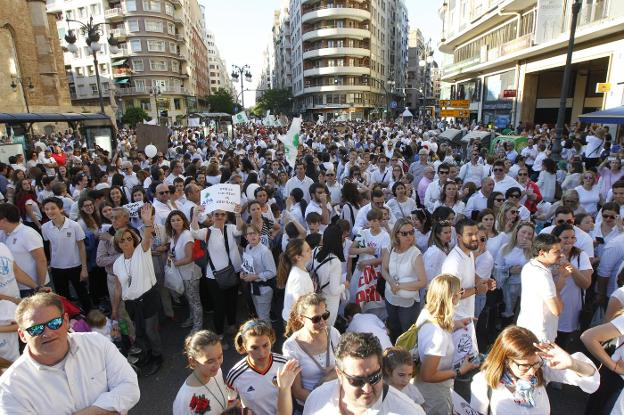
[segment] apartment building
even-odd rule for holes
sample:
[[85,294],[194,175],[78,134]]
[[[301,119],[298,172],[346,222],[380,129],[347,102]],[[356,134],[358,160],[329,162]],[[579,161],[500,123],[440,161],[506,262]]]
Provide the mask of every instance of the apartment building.
[[290,17],[287,3],[281,9],[276,11],[272,33],[273,47],[273,72],[272,86],[279,89],[292,87],[292,64],[291,55],[292,55]]
[[408,27],[407,10],[402,0],[291,0],[288,8],[290,30],[292,85],[295,111],[303,114],[307,119],[323,114],[327,120],[336,117],[352,119],[382,118],[388,115],[388,111],[394,115],[401,111],[405,101],[405,88],[407,76],[407,47]]
[[226,62],[221,56],[217,46],[214,32],[208,31],[207,34],[208,59],[209,75],[209,82],[210,94],[214,94],[219,88],[223,88],[235,97],[236,92],[233,85]]
[[[102,48],[97,57],[102,89],[106,104],[117,109],[118,119],[128,107],[140,107],[163,125],[184,124],[189,111],[201,109],[203,98],[208,94],[206,29],[204,19],[204,11],[197,0],[48,0],[48,10],[62,13],[63,18],[57,22],[58,34],[61,40],[69,29],[73,30],[78,37],[76,45],[80,48],[77,53],[65,52],[66,71],[74,104],[89,103],[97,100],[97,86],[93,56],[87,47],[79,23],[65,23],[66,18],[86,23],[92,17],[100,26]],[[111,34],[119,43],[119,53],[111,53],[106,40]]]
[[[444,0],[439,11],[443,22],[443,38],[438,49],[449,55],[442,68],[441,79],[445,84],[442,93],[444,98],[471,100],[471,118],[488,123],[555,123],[558,110],[572,14],[572,1],[556,0],[549,1],[533,0]],[[572,76],[567,102],[566,123],[576,122],[579,114],[624,104],[624,34],[624,0],[582,0],[577,26],[572,64]],[[597,83],[610,83],[608,92],[597,92]]]

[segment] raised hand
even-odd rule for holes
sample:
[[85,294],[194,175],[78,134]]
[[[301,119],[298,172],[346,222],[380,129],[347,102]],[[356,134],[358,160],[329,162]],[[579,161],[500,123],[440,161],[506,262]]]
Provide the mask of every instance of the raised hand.
[[283,366],[278,370],[277,377],[277,383],[279,388],[283,389],[291,387],[297,375],[300,373],[301,369],[297,360],[295,359],[291,359]]
[[533,344],[540,350],[537,355],[544,359],[549,367],[555,369],[568,369],[572,367],[574,362],[571,356],[564,350],[555,343],[547,342],[541,342]]

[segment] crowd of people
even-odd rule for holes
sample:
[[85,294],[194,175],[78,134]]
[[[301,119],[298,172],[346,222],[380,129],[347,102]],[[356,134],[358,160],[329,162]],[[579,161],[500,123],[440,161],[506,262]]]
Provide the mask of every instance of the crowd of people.
[[[121,130],[115,151],[88,148],[79,134],[70,130],[36,139],[26,157],[19,153],[0,165],[0,362],[0,413],[42,413],[51,407],[63,414],[127,413],[139,400],[138,376],[151,376],[161,370],[164,358],[161,323],[166,318],[190,331],[182,347],[190,370],[171,406],[173,414],[363,414],[370,410],[385,414],[452,414],[455,381],[471,382],[466,401],[480,414],[548,414],[551,408],[546,386],[575,385],[589,395],[586,414],[624,414],[623,376],[624,310],[624,172],[620,163],[624,155],[606,127],[568,128],[559,161],[551,154],[555,132],[545,125],[519,125],[516,132],[529,140],[521,146],[504,139],[495,146],[476,137],[468,141],[445,140],[440,134],[448,127],[460,129],[465,134],[485,127],[422,120],[405,124],[370,122],[303,123],[295,162],[279,138],[287,130],[252,124],[236,126],[233,137],[205,128],[171,129],[168,148],[151,158],[137,145],[134,130]],[[241,202],[231,211],[206,209],[200,200],[202,190],[222,182],[240,187]],[[243,357],[224,373],[224,351],[232,348]]]

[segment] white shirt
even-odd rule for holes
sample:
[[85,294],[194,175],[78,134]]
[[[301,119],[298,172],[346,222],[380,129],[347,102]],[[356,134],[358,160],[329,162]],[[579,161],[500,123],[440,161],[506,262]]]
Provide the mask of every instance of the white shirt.
[[305,175],[303,180],[300,180],[297,176],[293,176],[287,181],[285,189],[286,191],[286,196],[289,196],[293,189],[298,188],[303,191],[304,198],[308,203],[310,200],[309,187],[315,182],[310,178]]
[[144,251],[140,243],[134,250],[132,257],[127,260],[122,254],[116,259],[113,265],[113,273],[118,278],[122,288],[121,296],[123,300],[134,300],[138,298],[148,291],[156,284],[156,280],[152,258],[151,249]]
[[[216,271],[221,270],[228,266],[228,253],[226,252],[225,241],[223,233],[219,228],[213,226],[209,227],[211,231],[208,243],[208,251]],[[240,271],[242,263],[241,257],[235,237],[240,236],[241,232],[237,230],[236,225],[230,224],[226,224],[225,229],[228,235],[229,257],[236,272]],[[195,239],[206,240],[207,228],[196,230],[191,230],[192,235]],[[212,269],[209,263],[206,268],[206,278],[214,279]]]
[[388,184],[392,178],[392,173],[391,169],[388,165],[384,171],[377,169],[372,173],[371,178],[371,183],[384,183]]
[[[562,311],[559,316],[558,331],[569,333],[579,329],[579,317],[583,302],[583,290],[577,285],[572,277],[566,280],[565,286],[560,290],[560,296],[564,306]],[[570,263],[580,271],[589,270],[593,270],[589,258],[585,252],[580,251],[580,256],[575,256],[570,259]]]
[[424,204],[427,210],[431,213],[433,212],[435,203],[440,197],[442,187],[440,184],[439,180],[433,180],[428,186],[425,193],[425,197]]
[[20,298],[20,292],[14,273],[14,259],[13,255],[6,245],[0,242],[0,294],[1,294],[15,298]]
[[405,202],[400,202],[395,198],[390,199],[387,204],[392,212],[396,218],[411,218],[411,212],[417,208],[416,203],[414,199],[408,197]]
[[220,415],[227,407],[228,401],[235,398],[235,394],[224,383],[222,371],[220,368],[215,377],[210,379],[208,383],[202,386],[189,386],[186,381],[182,385],[177,394],[173,403],[172,415],[195,415],[195,411],[191,409],[189,405],[194,395],[198,396],[202,395],[209,400],[210,410],[205,413],[205,415]]
[[[590,258],[594,257],[594,251],[593,240],[591,236],[575,225],[574,228],[576,238],[576,242],[574,246],[580,249],[586,253]],[[551,225],[542,229],[540,234],[546,233],[551,234],[555,226]]]
[[59,228],[51,221],[44,223],[41,228],[44,240],[50,241],[50,252],[51,250],[50,268],[66,269],[81,266],[81,259],[77,242],[85,239],[84,231],[78,223],[68,218],[64,218],[64,224]]
[[517,322],[518,326],[526,328],[534,333],[539,341],[546,340],[554,342],[557,335],[558,321],[558,317],[551,312],[546,303],[546,300],[557,298],[557,294],[551,271],[535,259],[531,259],[523,268],[521,274],[521,294],[520,311]]
[[330,185],[330,184],[326,182],[326,185],[329,191],[330,195],[330,201],[332,205],[340,204],[342,196],[342,186],[339,182],[335,181],[334,185]]
[[[303,415],[316,415],[335,414],[340,413],[339,405],[340,395],[340,386],[337,379],[325,383],[314,390],[308,397],[304,408]],[[365,413],[367,415],[379,414],[390,415],[424,415],[425,413],[421,407],[402,393],[393,387],[389,386],[387,395],[384,400],[381,394],[379,398]]]
[[573,189],[577,191],[579,196],[579,200],[580,206],[584,208],[587,213],[593,216],[597,213],[598,209],[598,204],[600,201],[600,191],[599,186],[595,185],[592,189],[588,191],[584,187],[579,185]]
[[[194,244],[194,240],[189,230],[184,230],[175,242],[173,237],[170,240],[170,249],[175,255],[175,261],[179,261],[186,258],[186,254],[185,250],[188,243]],[[176,267],[180,274],[183,280],[190,280],[195,279],[193,269],[195,265],[193,261],[191,263],[184,265]]]
[[[460,279],[462,289],[475,288],[475,273],[474,256],[472,252],[467,256],[458,245],[448,254],[442,265],[441,273],[453,275]],[[455,310],[455,319],[462,319],[474,316],[475,296],[473,295],[469,297],[461,299]]]
[[506,175],[502,180],[498,181],[493,177],[495,183],[493,191],[500,192],[504,195],[509,188],[516,187],[519,189],[523,189],[523,186],[518,183],[515,179],[508,175]]
[[311,278],[307,271],[301,269],[294,264],[290,271],[285,287],[283,308],[282,313],[282,317],[284,321],[288,321],[289,315],[292,307],[299,297],[314,292],[314,286]]
[[375,314],[367,313],[359,313],[354,315],[349,325],[346,330],[347,332],[364,333],[371,333],[379,339],[381,346],[384,350],[389,347],[392,347],[392,343],[390,339],[385,325]]
[[427,287],[432,280],[441,273],[442,264],[448,255],[434,244],[427,249],[423,255],[423,260],[428,282]]
[[[367,204],[360,208],[357,212],[355,223],[353,227],[353,233],[356,234],[361,230],[366,227],[368,223],[367,216],[368,213],[372,208],[371,202]],[[396,220],[392,211],[387,204],[383,205],[390,210],[390,214],[389,225],[392,227]]]
[[426,356],[433,356],[440,357],[437,370],[448,370],[452,368],[454,355],[455,351],[452,333],[446,331],[434,323],[429,312],[425,309],[420,314],[417,320],[417,326],[420,326],[418,330],[418,354],[420,362],[423,362]]
[[72,414],[90,406],[96,406],[105,410],[126,414],[139,400],[140,393],[136,374],[123,355],[119,352],[114,344],[98,333],[68,333],[69,349],[62,368],[41,365],[31,358],[27,346],[20,358],[0,377],[0,414],[44,414],[53,412],[55,414]]
[[166,204],[157,200],[155,197],[152,203],[155,211],[154,221],[161,226],[165,226],[165,223],[168,216],[174,209],[171,205],[170,202]]
[[466,218],[471,218],[472,212],[476,210],[476,211],[480,211],[487,208],[487,204],[488,198],[479,190],[472,195],[468,200],[465,207],[463,214]]
[[[10,234],[6,234],[0,230],[0,242],[4,242],[11,252],[16,263],[34,282],[38,282],[38,277],[36,263],[32,256],[31,252],[36,249],[43,248],[43,238],[33,229],[20,223],[16,227]],[[49,283],[49,276],[46,271],[45,284]],[[18,284],[21,289],[28,289],[29,287]]]
[[[413,246],[403,253],[398,253],[394,250],[391,251],[389,257],[389,273],[390,277],[399,283],[407,283],[417,281],[416,268],[416,263],[418,256],[422,254],[419,249]],[[419,291],[399,290],[396,295],[392,292],[390,284],[386,284],[384,297],[389,304],[400,307],[412,307],[415,301],[420,301]]]
[[[19,350],[19,344],[17,332],[13,331],[14,332],[0,332],[0,358],[13,362],[18,359],[20,355]],[[7,326],[15,323],[15,312],[17,308],[17,305],[11,301],[7,300],[0,300],[0,326]],[[17,296],[19,299],[19,290]]]
[[481,181],[486,176],[486,172],[483,165],[479,164],[472,164],[472,161],[461,166],[458,176],[462,179],[464,183],[472,182],[478,187],[480,187]]

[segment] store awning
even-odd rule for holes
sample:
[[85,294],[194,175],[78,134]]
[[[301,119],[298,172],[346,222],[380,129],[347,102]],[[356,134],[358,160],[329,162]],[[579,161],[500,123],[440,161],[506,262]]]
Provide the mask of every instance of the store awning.
[[584,122],[593,123],[618,124],[624,124],[624,106],[617,107],[585,114],[579,116],[579,119]]
[[127,84],[131,81],[130,80],[129,78],[119,78],[115,80],[116,85],[117,84]]
[[114,67],[121,66],[122,66],[127,63],[128,59],[124,59],[116,61],[115,61],[110,64]]

